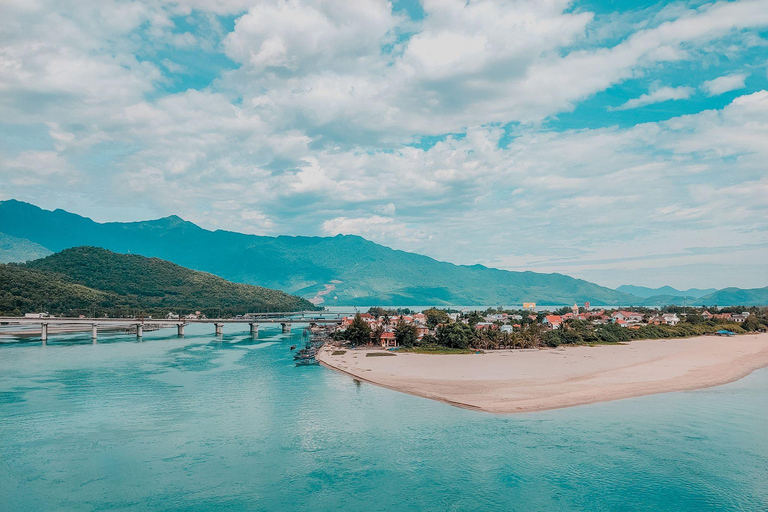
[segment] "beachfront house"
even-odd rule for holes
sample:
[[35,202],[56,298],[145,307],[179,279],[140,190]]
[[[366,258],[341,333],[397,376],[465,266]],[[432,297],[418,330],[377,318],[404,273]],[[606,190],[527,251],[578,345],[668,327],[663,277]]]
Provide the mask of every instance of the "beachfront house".
[[513,325],[505,324],[500,327],[500,331],[505,333],[509,333],[513,332],[514,328]]
[[734,314],[731,316],[731,320],[738,323],[742,323],[747,320],[749,316],[749,312],[743,312],[740,314]]
[[642,322],[643,318],[643,314],[624,310],[619,311],[615,312],[610,316],[614,322],[621,320],[628,323],[635,323]]
[[380,339],[381,347],[386,349],[389,348],[393,348],[398,346],[396,338],[394,332],[382,332]]
[[542,324],[549,327],[553,329],[559,329],[561,326],[563,321],[561,316],[557,315],[546,315],[542,321]]

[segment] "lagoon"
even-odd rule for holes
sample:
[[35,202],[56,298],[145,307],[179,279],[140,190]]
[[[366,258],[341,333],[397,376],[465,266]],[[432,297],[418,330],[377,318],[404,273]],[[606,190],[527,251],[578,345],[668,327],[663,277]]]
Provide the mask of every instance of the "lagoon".
[[737,382],[709,389],[658,395],[545,412],[516,415],[496,415],[466,410],[366,384],[321,367],[294,367],[289,346],[302,341],[301,329],[283,335],[278,327],[264,326],[254,341],[246,327],[227,326],[223,338],[213,336],[209,325],[189,325],[186,337],[177,338],[173,329],[147,333],[142,341],[125,334],[105,334],[93,345],[88,333],[54,336],[44,348],[36,340],[1,344],[0,356],[0,510],[176,510],[181,511],[280,510],[765,510],[768,505],[768,370],[762,369]]

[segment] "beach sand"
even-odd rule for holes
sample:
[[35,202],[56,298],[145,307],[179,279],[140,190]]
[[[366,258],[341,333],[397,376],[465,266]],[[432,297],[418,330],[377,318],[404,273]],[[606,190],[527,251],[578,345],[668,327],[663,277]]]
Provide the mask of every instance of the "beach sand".
[[323,349],[318,358],[324,366],[346,373],[357,379],[395,390],[448,403],[456,406],[497,413],[528,412],[567,407],[666,392],[697,389],[724,384],[745,377],[757,369],[768,366],[768,333],[728,337],[704,336],[694,338],[659,340],[640,340],[621,345],[575,346],[552,349],[495,351],[482,354],[456,355],[435,355],[400,353],[393,357],[366,357],[367,352],[382,352],[378,350],[349,350],[343,355],[331,355],[331,349]]

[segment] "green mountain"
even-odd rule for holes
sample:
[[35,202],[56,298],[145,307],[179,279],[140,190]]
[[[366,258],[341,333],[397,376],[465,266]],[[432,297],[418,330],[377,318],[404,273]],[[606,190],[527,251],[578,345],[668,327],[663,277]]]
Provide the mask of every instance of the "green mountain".
[[652,288],[630,285],[623,285],[616,288],[617,291],[646,299],[659,296],[686,298],[699,298],[717,291],[715,288],[703,289],[692,288],[687,290],[679,290],[669,286],[665,286],[658,288]]
[[76,247],[21,265],[12,264],[0,266],[0,309],[7,314],[18,314],[43,310],[51,313],[82,314],[95,310],[101,313],[106,312],[112,316],[139,310],[150,313],[203,311],[210,316],[243,314],[248,312],[309,310],[314,308],[308,301],[279,291],[243,284],[232,283],[213,275],[188,269],[167,261],[136,255],[117,254],[104,249],[91,247]]
[[768,287],[763,288],[748,289],[732,288],[726,288],[713,293],[699,299],[699,303],[705,305],[716,305],[721,307],[729,305],[756,306],[763,306],[768,305]]
[[478,265],[463,266],[437,261],[428,257],[391,249],[355,236],[317,237],[289,236],[265,237],[218,230],[208,231],[175,216],[149,221],[125,223],[100,223],[62,210],[48,211],[17,201],[0,201],[0,231],[35,242],[53,251],[82,245],[102,247],[119,253],[132,253],[161,258],[189,268],[209,272],[232,281],[269,287],[310,298],[328,290],[323,305],[511,305],[529,301],[541,304],[567,304],[589,302],[595,305],[628,305],[642,302],[638,298],[565,275],[503,271]]
[[41,258],[51,254],[51,251],[40,245],[25,239],[11,236],[0,232],[0,263],[23,262]]

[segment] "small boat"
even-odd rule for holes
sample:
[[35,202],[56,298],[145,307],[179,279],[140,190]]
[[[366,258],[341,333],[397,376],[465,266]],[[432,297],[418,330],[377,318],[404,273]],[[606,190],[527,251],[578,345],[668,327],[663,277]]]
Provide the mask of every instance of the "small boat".
[[291,352],[292,351],[296,349],[296,345],[291,345],[290,348]]
[[315,365],[319,365],[319,363],[316,359],[312,358],[308,359],[297,360],[295,363],[296,366],[304,366]]

